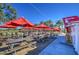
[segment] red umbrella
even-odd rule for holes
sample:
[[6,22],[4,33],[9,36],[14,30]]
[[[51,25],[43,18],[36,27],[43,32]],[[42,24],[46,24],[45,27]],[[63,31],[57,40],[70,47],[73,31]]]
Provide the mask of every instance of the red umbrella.
[[52,30],[50,31],[54,30],[51,28],[46,28],[45,30]]
[[16,26],[10,25],[1,25],[0,28],[16,28]]
[[62,30],[58,27],[55,27],[54,26],[53,31],[59,31]]
[[35,30],[42,30],[39,28],[32,28]]
[[22,17],[19,18],[11,23],[18,25],[19,26],[26,26],[26,25],[30,26],[34,26],[34,24],[33,24],[27,20]]
[[24,29],[33,30],[33,27],[24,27]]
[[6,21],[5,25],[11,25],[13,21],[14,21],[16,20],[12,20],[7,22]]
[[15,24],[19,26],[20,25],[25,25],[26,23],[26,21],[21,17],[22,18],[18,18],[18,19],[13,21],[12,24]]
[[50,28],[44,24],[39,24],[41,25],[36,26],[36,28],[41,28],[45,29],[46,28]]
[[26,26],[31,27],[33,27],[35,25],[33,24],[24,18],[22,17],[21,17],[16,20],[12,20],[8,22],[5,23],[5,25],[9,25],[12,26],[10,25],[15,26],[19,26],[28,27]]
[[26,22],[28,26],[34,27],[34,24],[29,21],[26,19]]

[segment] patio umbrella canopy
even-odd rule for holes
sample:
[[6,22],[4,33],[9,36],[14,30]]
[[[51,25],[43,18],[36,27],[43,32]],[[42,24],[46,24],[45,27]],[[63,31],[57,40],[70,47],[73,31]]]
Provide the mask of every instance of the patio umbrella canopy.
[[13,21],[12,24],[17,24],[15,25],[21,26],[26,24],[26,20],[25,22],[24,18],[20,17],[22,18],[18,18],[18,19]]
[[33,27],[27,27],[29,26],[25,27],[24,28],[24,29],[33,30]]
[[1,25],[0,28],[16,28],[16,26],[10,25]]
[[36,27],[36,28],[45,29],[49,28],[49,27],[42,23],[43,24],[41,24],[37,26]]
[[42,30],[39,28],[32,28],[35,30]]
[[22,27],[27,28],[32,29],[30,28],[34,26],[34,24],[33,24],[24,18],[22,17],[19,18],[15,20],[12,20],[8,22],[7,22],[2,26],[1,27],[5,28],[6,27],[10,28],[8,27],[15,27],[13,28],[20,26],[24,26]]
[[44,29],[46,30],[53,31],[53,29],[49,27],[49,28]]
[[33,27],[34,27],[34,24],[29,21],[26,19],[25,19],[28,26]]
[[34,26],[34,24],[33,24],[24,18],[22,17],[19,18],[11,23],[18,25],[19,26],[28,26],[26,25],[30,26]]
[[12,20],[7,22],[6,21],[5,25],[12,25],[12,22],[16,20]]
[[59,33],[61,29],[59,27],[55,27],[54,26],[53,31],[58,31]]

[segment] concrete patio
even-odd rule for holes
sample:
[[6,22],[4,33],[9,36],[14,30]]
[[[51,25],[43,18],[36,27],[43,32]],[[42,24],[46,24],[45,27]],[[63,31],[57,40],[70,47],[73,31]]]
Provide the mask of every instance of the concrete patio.
[[50,44],[40,53],[38,54],[41,55],[77,55],[77,53],[75,51],[73,46],[66,43],[66,41],[65,36],[58,36],[56,40]]

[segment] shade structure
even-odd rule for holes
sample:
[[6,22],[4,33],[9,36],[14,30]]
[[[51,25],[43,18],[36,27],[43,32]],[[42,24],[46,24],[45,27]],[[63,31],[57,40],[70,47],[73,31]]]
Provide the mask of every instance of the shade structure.
[[49,28],[49,27],[42,23],[43,24],[41,24],[35,27],[38,28],[44,29]]
[[22,18],[19,18],[11,23],[14,24],[15,24],[19,26],[21,25],[21,26],[26,24],[26,20],[25,22],[24,18],[20,17]]
[[12,20],[10,21],[9,21],[3,24],[8,25],[12,25],[12,22],[16,20]]
[[0,28],[16,28],[16,26],[10,25],[1,25]]
[[58,31],[59,33],[61,29],[59,27],[55,27],[54,26],[53,31]]
[[53,31],[53,29],[49,27],[50,28],[47,28],[44,30]]
[[27,27],[29,26],[25,27],[24,28],[24,29],[31,30],[33,30],[33,27]]
[[[27,29],[31,29],[31,27],[33,27],[35,25],[33,24],[31,22],[26,19],[24,17],[21,17],[15,20],[11,20],[11,21],[7,22],[4,24],[5,26],[0,26],[5,28],[5,27],[8,27],[9,28],[9,27],[12,27],[15,28],[15,27],[21,26]],[[7,26],[6,25],[7,25]]]
[[35,30],[42,30],[39,28],[32,28]]
[[23,17],[21,17],[16,20],[11,23],[18,25],[19,26],[34,26],[34,24],[33,24]]
[[34,27],[34,24],[29,21],[26,19],[25,19],[28,26],[33,27]]

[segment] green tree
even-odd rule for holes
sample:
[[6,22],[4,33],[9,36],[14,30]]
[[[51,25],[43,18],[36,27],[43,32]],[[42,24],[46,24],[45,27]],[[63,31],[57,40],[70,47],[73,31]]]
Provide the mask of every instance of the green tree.
[[4,4],[0,4],[0,22],[4,22],[9,21],[13,19],[16,19],[17,16],[15,8],[13,8],[11,4],[7,4],[3,3]]
[[35,26],[38,26],[40,24],[35,24]]
[[45,22],[41,21],[40,24],[44,23]]
[[48,20],[43,23],[50,27],[53,27],[53,23],[50,19]]
[[10,3],[7,7],[7,10],[11,11],[10,12],[10,14],[7,14],[11,16],[8,18],[12,19],[16,19],[16,14],[17,16],[16,11],[11,5]]
[[64,24],[63,20],[58,20],[55,25],[56,26],[60,28],[61,28],[62,31],[64,31],[64,27],[63,29],[64,25]]
[[60,27],[64,25],[63,21],[62,20],[58,20],[56,23],[56,26]]
[[1,3],[0,5],[0,22],[4,21],[4,13],[3,8]]

